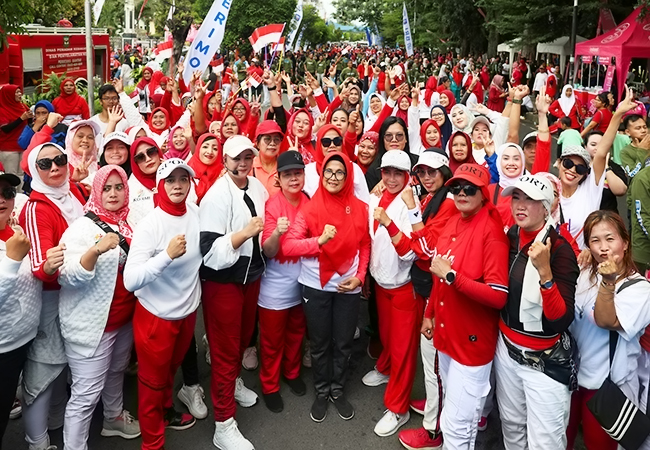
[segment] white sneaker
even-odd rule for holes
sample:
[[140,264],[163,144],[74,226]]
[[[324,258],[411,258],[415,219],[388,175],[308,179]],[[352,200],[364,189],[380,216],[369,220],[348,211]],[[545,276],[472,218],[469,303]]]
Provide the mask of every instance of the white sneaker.
[[251,371],[257,369],[258,365],[257,349],[253,346],[254,347],[249,347],[245,350],[242,361],[242,365],[244,369]]
[[191,415],[198,419],[203,419],[207,417],[208,413],[207,407],[203,400],[205,396],[203,388],[199,384],[192,386],[183,385],[181,389],[178,392],[177,397],[188,409]]
[[140,436],[141,432],[139,424],[127,410],[124,410],[118,417],[110,421],[106,419],[103,420],[103,425],[101,435],[105,437],[117,436],[126,439],[134,439]]
[[374,429],[374,432],[379,436],[384,437],[392,435],[402,426],[410,419],[410,414],[408,411],[404,414],[400,415],[393,412],[389,410],[386,410],[383,417],[379,420]]
[[215,432],[213,438],[213,443],[219,450],[254,450],[254,447],[251,442],[246,439],[241,433],[238,428],[237,422],[233,417],[223,422],[215,422]]
[[205,358],[207,364],[210,365],[211,365],[211,361],[209,344],[206,333],[205,335],[204,333],[202,340],[204,346],[206,351]]
[[29,450],[57,450],[57,446],[55,445],[50,445],[50,439],[49,435],[47,435],[45,440],[43,441],[39,444],[29,444]]
[[389,376],[383,374],[377,370],[376,365],[375,368],[367,373],[362,379],[363,384],[370,387],[374,387],[379,386],[383,384],[387,384],[389,381]]
[[257,403],[258,399],[258,395],[253,391],[245,386],[242,378],[238,377],[236,381],[235,394],[235,400],[240,406],[245,407],[251,407]]

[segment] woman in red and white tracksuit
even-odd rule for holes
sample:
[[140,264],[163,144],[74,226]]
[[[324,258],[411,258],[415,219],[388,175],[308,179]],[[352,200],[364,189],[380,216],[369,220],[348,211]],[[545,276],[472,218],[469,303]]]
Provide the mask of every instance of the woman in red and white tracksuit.
[[67,363],[58,319],[60,286],[57,280],[60,268],[64,261],[64,247],[59,242],[64,232],[73,221],[83,215],[83,198],[77,186],[70,183],[68,159],[63,149],[55,144],[47,143],[34,147],[27,156],[27,166],[32,178],[32,192],[29,200],[21,212],[20,223],[31,243],[30,257],[33,276],[43,282],[42,306],[38,334],[28,354],[28,359],[24,369],[23,388],[24,401],[23,408],[26,438],[31,450],[40,450],[49,448],[48,419],[57,428],[63,425],[65,406],[67,400],[66,387],[67,375],[65,371]]
[[447,449],[473,448],[478,431],[478,424],[484,404],[490,390],[490,374],[498,336],[499,310],[506,304],[508,273],[508,244],[499,215],[489,201],[488,187],[490,176],[486,169],[476,164],[462,164],[446,184],[449,188],[460,214],[452,217],[438,239],[431,264],[431,271],[434,276],[434,288],[423,319],[422,331],[428,339],[433,337],[438,354],[441,380],[444,393],[440,424]]
[[268,200],[265,206],[265,219],[262,243],[264,254],[268,257],[266,271],[262,278],[258,303],[261,363],[260,378],[263,396],[267,407],[274,412],[282,411],[283,403],[280,393],[280,376],[281,372],[293,393],[300,396],[305,394],[306,388],[300,377],[301,345],[305,332],[306,324],[298,278],[300,274],[300,257],[287,257],[282,250],[283,237],[290,225],[294,223],[299,210],[310,200],[302,190],[304,183],[304,161],[298,151],[287,151],[278,157],[276,178],[280,191]]
[[[392,436],[409,418],[409,402],[416,369],[419,331],[424,307],[424,298],[416,293],[410,278],[411,267],[416,255],[411,251],[399,256],[393,245],[393,240],[399,241],[401,233],[410,238],[411,228],[409,211],[400,196],[405,189],[410,189],[409,178],[411,162],[408,154],[400,150],[389,150],[381,158],[381,177],[386,189],[381,196],[371,195],[369,208],[371,212],[370,217],[371,254],[369,269],[374,279],[381,340],[384,348],[375,368],[363,377],[364,384],[372,386],[388,383],[384,396],[384,402],[387,410],[375,427],[374,432],[380,436]],[[415,214],[419,215],[419,207],[415,206]]]
[[142,436],[142,450],[159,450],[165,447],[165,428],[181,430],[191,427],[196,420],[188,414],[181,414],[173,408],[172,392],[174,376],[188,349],[194,333],[197,309],[200,303],[201,289],[198,275],[202,260],[200,251],[198,207],[191,202],[186,202],[194,172],[183,160],[173,158],[162,163],[157,172],[156,208],[142,219],[135,231],[124,272],[124,284],[127,290],[135,293],[138,300],[133,319],[134,338],[139,365],[138,376],[138,415]]

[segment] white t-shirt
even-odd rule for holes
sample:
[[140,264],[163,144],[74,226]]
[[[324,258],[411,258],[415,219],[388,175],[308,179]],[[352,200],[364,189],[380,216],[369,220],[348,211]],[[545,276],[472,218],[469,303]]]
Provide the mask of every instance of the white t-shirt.
[[[88,120],[90,120],[98,124],[101,130],[101,135],[105,135],[108,125],[108,122],[104,122],[99,118],[99,114],[95,114]],[[121,119],[117,124],[114,131],[125,132],[129,127],[129,122],[125,119]]]
[[[367,204],[369,204],[370,196],[368,188],[365,179],[365,175],[359,166],[355,163],[353,163],[354,175],[354,191],[357,198]],[[305,184],[303,190],[311,199],[318,188],[320,181],[320,176],[317,171],[315,161],[306,165],[305,170]]]
[[273,258],[267,260],[266,269],[261,281],[258,305],[264,308],[274,310],[283,310],[288,309],[301,303],[301,292],[300,285],[298,281],[301,269],[300,262],[289,262],[281,263]]
[[565,222],[569,223],[569,231],[576,241],[580,249],[586,249],[584,241],[583,228],[585,221],[589,214],[599,209],[602,197],[603,190],[606,171],[603,171],[601,178],[596,185],[594,169],[592,168],[585,181],[579,185],[576,191],[571,197],[567,198],[562,195],[560,201],[563,216]]
[[[133,174],[128,178],[129,194],[129,212],[127,220],[130,226],[134,229],[142,219],[154,209],[154,193],[143,185],[140,182]],[[194,183],[192,183],[188,195],[187,202],[196,204],[198,199],[196,192]]]
[[[590,269],[582,270],[578,279],[575,297],[575,317],[570,329],[576,340],[580,351],[580,366],[578,376],[579,386],[589,389],[599,389],[609,372],[609,331],[596,325],[594,314],[595,303],[602,277],[598,274],[594,281],[590,280]],[[615,295],[614,299],[617,317],[622,327],[620,331],[612,368],[612,380],[619,386],[637,376],[637,361],[641,351],[639,340],[650,321],[650,290],[647,282],[642,281],[627,287]],[[622,280],[615,286],[617,291],[626,280]],[[638,273],[635,277],[641,277]]]
[[545,87],[548,76],[549,75],[545,72],[538,72],[535,77],[534,83],[533,86],[533,91],[540,91],[542,87]]

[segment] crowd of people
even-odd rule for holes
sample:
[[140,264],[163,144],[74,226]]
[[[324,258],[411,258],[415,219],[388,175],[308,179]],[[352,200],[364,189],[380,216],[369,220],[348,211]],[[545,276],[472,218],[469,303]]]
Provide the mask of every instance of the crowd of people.
[[[471,449],[497,402],[505,449],[572,449],[580,427],[587,450],[616,449],[623,432],[609,430],[592,404],[610,382],[644,418],[650,389],[650,148],[645,106],[626,85],[619,102],[615,93],[598,94],[591,119],[568,83],[561,87],[559,68],[540,64],[534,75],[525,59],[505,66],[497,59],[402,53],[371,48],[333,48],[280,56],[272,68],[262,55],[230,55],[222,72],[195,73],[187,85],[176,71],[164,74],[154,61],[143,67],[141,80],[131,80],[117,63],[118,78],[98,89],[102,110],[91,117],[71,78],[62,81],[60,97],[26,107],[18,85],[0,85],[0,388],[0,440],[11,417],[21,416],[30,450],[54,450],[47,431],[63,427],[64,450],[87,450],[92,415],[101,398],[103,405],[102,435],[141,440],[143,450],[165,449],[165,429],[184,430],[210,415],[204,397],[210,396],[215,427],[212,443],[221,450],[254,449],[236,422],[237,406],[252,407],[259,395],[244,385],[239,371],[259,368],[262,401],[271,412],[283,412],[282,382],[297,396],[307,395],[302,366],[310,367],[314,385],[310,419],[322,423],[332,408],[345,421],[356,415],[346,393],[350,357],[363,304],[370,310],[368,355],[377,362],[361,381],[368,387],[386,385],[383,399],[386,411],[373,430],[380,437],[395,435],[406,449]],[[201,386],[198,375],[196,317],[202,307],[211,385]],[[137,366],[138,420],[124,408],[124,373]],[[427,398],[410,398],[420,357]],[[176,394],[190,414],[173,408],[173,379],[181,367],[184,385]],[[537,131],[519,136],[525,112],[533,112]],[[402,429],[412,410],[423,416],[421,428]],[[248,81],[254,72],[263,80],[259,85]]]

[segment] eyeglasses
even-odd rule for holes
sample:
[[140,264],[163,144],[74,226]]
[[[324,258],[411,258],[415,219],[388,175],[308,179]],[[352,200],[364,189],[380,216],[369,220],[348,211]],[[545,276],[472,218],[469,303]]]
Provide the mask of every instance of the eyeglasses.
[[323,173],[324,177],[329,180],[330,179],[334,178],[336,181],[340,181],[344,180],[346,176],[346,172],[342,171],[343,170],[338,170],[335,172],[328,168],[323,171]]
[[278,136],[265,135],[263,136],[262,137],[262,141],[267,145],[268,145],[272,143],[276,145],[280,144],[282,142],[282,138]]
[[0,195],[6,200],[10,200],[16,197],[16,188],[12,186],[6,186],[1,189],[0,190]]
[[458,195],[462,192],[461,191],[465,193],[465,195],[470,196],[474,196],[478,192],[479,188],[476,186],[470,184],[462,185],[457,185],[450,186],[449,191],[454,195]]
[[565,169],[569,170],[575,167],[575,170],[577,174],[581,175],[585,175],[588,173],[589,169],[586,165],[582,164],[576,164],[570,159],[567,158],[562,160],[562,165]]
[[231,110],[234,112],[245,112],[247,108],[239,106],[241,107],[235,107]]
[[445,117],[443,113],[433,113],[435,114],[431,114],[431,118],[433,119],[437,119]]
[[342,137],[338,136],[337,137],[331,138],[321,138],[320,142],[321,142],[322,146],[326,148],[330,147],[333,143],[336,146],[341,146],[343,141]]
[[385,133],[384,138],[385,141],[395,141],[399,142],[403,141],[405,137],[404,133]]
[[159,151],[156,147],[150,147],[144,152],[139,153],[134,156],[134,161],[138,164],[139,164],[145,161],[147,157],[152,158],[157,155],[158,155]]
[[115,96],[113,96],[107,97],[105,96],[101,98],[102,101],[111,102],[111,103],[115,103],[119,101],[119,97]]
[[39,169],[46,171],[51,169],[53,163],[60,167],[65,167],[68,162],[68,158],[66,154],[61,154],[53,158],[42,158],[36,161],[36,164]]
[[436,175],[439,171],[438,169],[428,168],[417,168],[414,172],[417,176],[421,178],[425,176],[425,175],[431,177],[435,177]]

